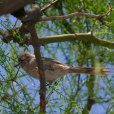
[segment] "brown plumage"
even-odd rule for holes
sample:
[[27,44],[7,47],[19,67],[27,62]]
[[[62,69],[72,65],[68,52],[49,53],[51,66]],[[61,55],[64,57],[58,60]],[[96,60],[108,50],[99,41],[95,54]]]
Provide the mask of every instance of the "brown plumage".
[[[82,73],[86,74],[90,74],[103,75],[101,76],[107,75],[107,74],[109,71],[109,69],[105,68],[101,68],[85,67],[74,67],[66,65],[56,60],[50,58],[42,57],[43,65],[45,73],[46,80],[48,81],[52,81],[58,78],[59,77],[63,76],[69,73],[74,73],[78,74]],[[19,64],[17,65],[19,65],[31,76],[35,78],[39,79],[39,77],[38,68],[36,63],[36,59],[34,55],[27,52],[26,52],[22,54],[18,57]]]

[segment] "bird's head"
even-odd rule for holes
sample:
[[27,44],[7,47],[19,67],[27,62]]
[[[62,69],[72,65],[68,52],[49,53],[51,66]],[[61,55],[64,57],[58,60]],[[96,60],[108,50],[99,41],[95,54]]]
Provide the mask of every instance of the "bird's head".
[[25,52],[21,54],[18,56],[18,64],[15,66],[22,66],[23,68],[24,65],[28,64],[30,60],[35,56],[33,55],[28,52]]

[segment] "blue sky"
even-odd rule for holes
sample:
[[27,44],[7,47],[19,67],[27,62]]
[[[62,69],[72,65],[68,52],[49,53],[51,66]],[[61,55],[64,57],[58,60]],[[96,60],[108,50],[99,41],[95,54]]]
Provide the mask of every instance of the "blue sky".
[[[29,76],[25,76],[26,77],[22,77],[21,80],[20,78],[21,82],[24,82],[24,84],[28,89],[30,93],[30,94],[33,98],[35,94],[34,91],[34,90],[39,88],[39,80],[34,79]],[[92,107],[91,112],[90,114],[105,114],[105,108],[103,108],[109,105],[105,103],[106,104],[102,104],[104,105],[102,106],[98,104],[96,104]],[[67,82],[67,78],[65,76],[63,82],[61,82],[57,88],[58,91],[59,89],[59,93],[60,92],[64,95],[66,94],[61,92],[63,92],[61,88],[62,84],[64,84],[64,86],[70,86],[68,80]],[[64,63],[66,63],[66,61],[63,54],[60,50],[57,50],[56,53],[57,58]],[[42,52],[44,52],[43,55],[49,57],[51,57],[51,55],[49,55],[49,53],[44,49],[46,48],[42,47]],[[36,104],[39,103],[39,94],[37,94],[35,97],[35,102]],[[15,24],[16,19],[12,16],[10,18],[12,25]],[[6,73],[4,69],[3,70],[1,66],[0,65],[0,70],[2,73],[2,74],[6,75]],[[49,44],[50,46],[51,51],[53,51],[53,46],[55,46],[56,48],[55,44],[56,46],[56,43],[52,44]],[[58,98],[58,95],[55,91],[52,96],[54,97],[52,98]],[[9,52],[11,47],[10,48],[10,44],[5,53]],[[29,51],[30,49],[32,53],[33,51],[33,50],[32,46],[29,46]],[[45,35],[44,33],[46,32],[43,32],[39,34],[42,36],[46,36]],[[57,111],[57,114],[60,114],[59,110],[57,109],[59,108],[54,109]],[[1,17],[0,20],[5,21],[5,18],[3,17]],[[103,79],[100,79],[101,83],[99,84],[103,85],[104,84],[102,80]],[[23,51],[23,49],[24,48],[20,47],[20,50]],[[68,105],[63,102],[63,105],[67,106]],[[25,75],[28,75],[22,70],[21,68],[22,73],[23,71]],[[17,25],[21,24],[20,23],[20,22],[19,20]],[[51,35],[53,35],[53,33],[48,33]],[[0,47],[3,48],[4,48],[4,46]],[[48,23],[49,25],[52,23]],[[17,53],[20,53],[20,51],[18,50],[19,52]],[[15,85],[16,85],[15,81],[14,84]],[[1,24],[0,27],[2,28]],[[4,45],[7,46],[7,45],[8,44]],[[62,101],[59,102],[62,103]],[[86,75],[81,75],[84,76]],[[52,49],[51,47],[52,45]],[[36,92],[38,93],[40,92]],[[20,74],[21,76],[21,73]]]

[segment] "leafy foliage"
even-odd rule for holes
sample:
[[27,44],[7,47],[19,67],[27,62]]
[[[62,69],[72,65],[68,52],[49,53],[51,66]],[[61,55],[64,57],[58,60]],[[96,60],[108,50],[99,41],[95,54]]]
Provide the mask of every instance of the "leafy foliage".
[[[113,74],[106,77],[88,76],[81,74],[73,74],[72,76],[68,75],[61,78],[51,85],[47,85],[47,95],[46,93],[47,99],[47,114],[76,114],[80,113],[84,114],[88,114],[88,112],[93,114],[100,113],[113,114],[114,110],[114,94],[113,96],[114,90],[114,78]],[[39,105],[39,99],[38,92],[39,84],[38,80],[33,79],[29,77],[24,77],[27,75],[22,69],[14,67],[17,62],[17,55],[25,49],[25,47],[21,47],[13,42],[6,44],[1,39],[0,42],[0,85],[0,97],[1,101],[0,108],[1,113],[15,114],[20,113],[30,113],[34,114],[38,113]],[[69,65],[76,66],[95,66],[98,64],[101,66],[113,68],[114,61],[113,56],[114,50],[92,44],[90,44],[83,42],[76,41],[74,42],[66,42],[50,44],[47,45],[42,48],[42,55],[57,59]],[[39,36],[48,36],[61,34],[74,33],[86,33],[92,31],[94,35],[101,39],[110,40],[108,41],[113,41],[114,31],[113,22],[114,14],[112,11],[111,14],[104,19],[106,24],[103,24],[96,20],[90,18],[82,17],[73,17],[69,19],[65,20],[57,21],[41,22],[36,25],[36,29]],[[105,14],[108,10],[108,6],[106,0],[99,0],[95,1],[91,0],[61,0],[44,12],[43,16],[50,16],[63,15],[77,11],[81,10],[81,12],[100,15]],[[8,26],[8,28],[12,28],[13,22],[13,17],[1,25],[1,27]],[[43,6],[47,1],[43,0],[37,1]],[[113,0],[110,3],[114,9],[114,4]],[[32,47],[30,46],[27,48],[31,51],[33,51]],[[5,18],[0,21],[5,21]]]

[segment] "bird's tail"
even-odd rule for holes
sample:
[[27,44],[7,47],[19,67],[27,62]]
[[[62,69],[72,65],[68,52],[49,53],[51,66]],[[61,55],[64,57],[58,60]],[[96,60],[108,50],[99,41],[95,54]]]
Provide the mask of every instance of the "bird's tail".
[[104,68],[90,67],[69,67],[68,73],[74,73],[79,74],[84,73],[82,74],[87,74],[100,75],[105,76],[109,74],[114,74],[114,69],[108,68]]

